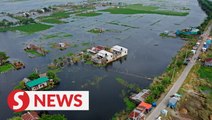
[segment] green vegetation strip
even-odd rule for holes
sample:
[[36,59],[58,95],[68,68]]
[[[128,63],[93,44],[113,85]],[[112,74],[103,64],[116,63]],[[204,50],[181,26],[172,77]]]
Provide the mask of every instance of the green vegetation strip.
[[73,14],[72,13],[65,11],[58,11],[54,13],[49,16],[44,16],[39,18],[41,22],[49,23],[54,24],[58,24],[67,23],[61,20],[62,19],[67,18],[71,15],[69,14]]
[[31,54],[34,55],[39,56],[43,56],[43,55],[34,50],[25,50],[26,52]]
[[85,13],[75,14],[78,16],[91,17],[98,16],[102,14],[103,13],[91,12],[87,12]]
[[0,66],[0,73],[2,73],[10,71],[10,70],[14,69],[13,65],[8,63],[3,64],[5,65]]
[[39,23],[34,23],[36,24],[31,24],[23,25],[15,27],[1,28],[0,27],[0,32],[11,31],[16,31],[17,30],[22,32],[31,33],[29,34],[41,31],[46,30],[52,27],[53,26]]
[[103,10],[100,11],[109,12],[112,14],[159,14],[163,15],[178,16],[185,16],[189,14],[188,12],[179,12],[167,10],[159,10],[159,8],[154,6],[144,6],[141,4],[132,4],[134,5],[129,5],[125,7],[115,8],[110,8]]
[[210,80],[212,83],[212,68],[211,67],[201,66],[199,70],[198,71],[199,75],[201,78]]
[[56,38],[67,38],[72,36],[72,34],[60,32],[56,33],[50,34],[45,35],[40,38],[42,40],[46,40]]

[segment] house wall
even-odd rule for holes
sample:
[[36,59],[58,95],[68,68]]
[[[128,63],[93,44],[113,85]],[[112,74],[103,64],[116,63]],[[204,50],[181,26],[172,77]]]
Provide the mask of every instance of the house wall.
[[122,56],[124,56],[128,54],[128,50],[127,49],[123,49],[122,54]]
[[45,83],[40,84],[31,88],[32,91],[35,91],[45,87],[48,85],[46,81]]
[[113,60],[113,55],[110,55],[106,56],[106,59],[109,61]]
[[212,66],[212,63],[205,62],[205,66]]

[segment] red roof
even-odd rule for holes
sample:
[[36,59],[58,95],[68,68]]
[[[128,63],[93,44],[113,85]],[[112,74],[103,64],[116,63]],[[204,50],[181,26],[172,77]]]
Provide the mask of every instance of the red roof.
[[22,120],[39,120],[39,116],[38,116],[37,112],[28,112],[26,113],[21,116]]
[[153,106],[152,105],[144,102],[142,102],[137,106],[139,107],[143,107],[147,109],[149,109]]
[[129,114],[128,118],[132,119],[135,120],[133,119],[139,120],[137,119],[142,120],[143,120],[145,116],[142,111],[138,110],[139,109],[135,109]]
[[205,62],[212,62],[212,58],[207,58],[209,59],[205,59]]
[[140,113],[136,112],[137,111],[133,111],[129,114],[129,118],[137,118],[138,117]]

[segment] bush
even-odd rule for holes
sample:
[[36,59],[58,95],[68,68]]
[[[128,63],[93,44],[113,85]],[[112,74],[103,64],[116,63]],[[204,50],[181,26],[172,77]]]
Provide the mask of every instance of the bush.
[[39,74],[35,73],[31,73],[33,74],[29,75],[28,79],[33,80],[38,79],[39,78]]

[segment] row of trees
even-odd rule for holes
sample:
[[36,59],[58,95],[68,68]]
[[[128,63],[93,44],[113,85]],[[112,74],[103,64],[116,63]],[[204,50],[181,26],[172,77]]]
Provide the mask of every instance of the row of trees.
[[178,71],[182,68],[184,59],[189,56],[190,52],[190,51],[196,42],[196,38],[194,35],[192,38],[191,37],[185,46],[184,46],[172,60],[172,63],[167,67],[166,71],[162,76],[158,77],[150,87],[151,93],[148,97],[147,96],[146,102],[151,103],[158,99],[163,92],[164,94],[165,89],[170,85],[172,81],[172,77],[174,77],[177,71]]
[[[49,79],[53,79],[54,83],[58,83],[59,82],[59,78],[57,76],[55,72],[49,71],[47,72],[47,76]],[[33,73],[29,75],[28,78],[28,79],[33,80],[40,78],[40,77],[38,73]]]

